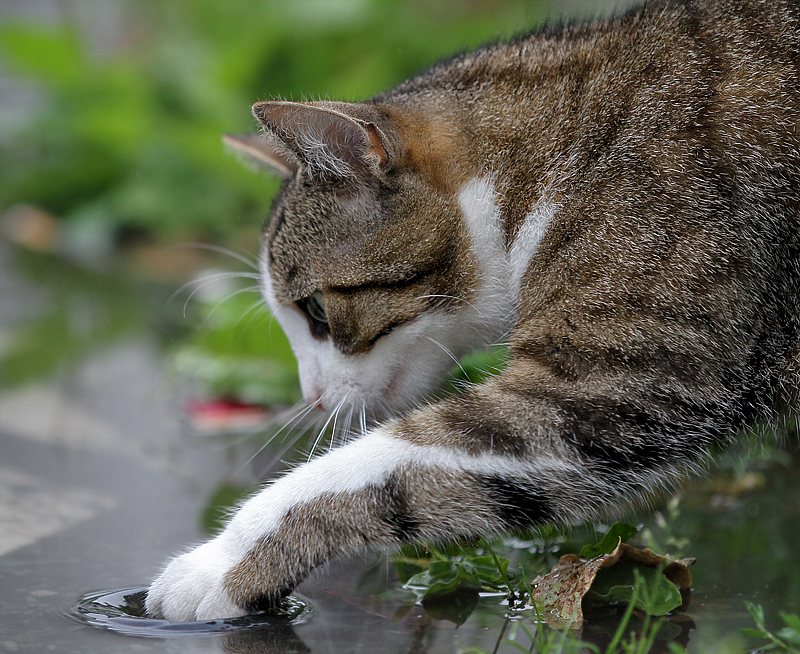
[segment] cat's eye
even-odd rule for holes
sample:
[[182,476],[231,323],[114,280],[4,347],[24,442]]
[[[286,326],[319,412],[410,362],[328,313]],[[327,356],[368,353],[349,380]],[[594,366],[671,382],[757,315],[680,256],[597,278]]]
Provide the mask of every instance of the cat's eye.
[[325,305],[325,299],[321,292],[317,291],[307,298],[305,307],[309,316],[320,323],[327,324],[328,320]]
[[330,333],[326,308],[325,298],[321,292],[318,291],[305,298],[297,302],[297,305],[304,314],[308,320],[311,333],[314,337],[320,340],[327,338]]

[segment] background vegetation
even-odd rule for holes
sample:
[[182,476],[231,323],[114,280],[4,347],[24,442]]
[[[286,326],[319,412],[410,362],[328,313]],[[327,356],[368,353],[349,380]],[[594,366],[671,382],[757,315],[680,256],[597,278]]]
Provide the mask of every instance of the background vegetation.
[[0,28],[0,55],[10,70],[42,92],[21,129],[0,135],[0,212],[22,202],[34,204],[58,219],[81,225],[87,230],[112,230],[117,237],[134,233],[161,240],[208,238],[217,241],[231,239],[239,229],[260,224],[276,188],[276,180],[242,170],[238,163],[224,153],[219,137],[225,132],[251,132],[255,126],[249,108],[253,101],[266,98],[307,99],[330,97],[347,100],[361,99],[387,88],[443,56],[539,23],[545,12],[540,0],[473,1],[435,0],[225,0],[142,0],[114,3],[106,28],[114,38],[88,32],[73,20],[45,24],[5,20]]

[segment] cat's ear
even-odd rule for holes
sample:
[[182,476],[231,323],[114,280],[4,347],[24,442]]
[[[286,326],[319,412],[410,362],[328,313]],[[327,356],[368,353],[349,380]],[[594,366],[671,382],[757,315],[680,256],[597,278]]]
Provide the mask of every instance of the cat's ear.
[[260,135],[235,135],[227,134],[223,136],[223,141],[228,147],[248,161],[254,163],[259,167],[266,168],[282,177],[289,177],[297,170],[298,164],[294,157],[282,150],[267,137]]
[[266,132],[280,139],[311,171],[342,177],[361,171],[374,172],[387,165],[388,157],[380,132],[374,123],[346,112],[349,105],[342,103],[331,103],[331,107],[320,103],[299,103],[280,101],[265,101],[253,104],[253,112],[262,124]]

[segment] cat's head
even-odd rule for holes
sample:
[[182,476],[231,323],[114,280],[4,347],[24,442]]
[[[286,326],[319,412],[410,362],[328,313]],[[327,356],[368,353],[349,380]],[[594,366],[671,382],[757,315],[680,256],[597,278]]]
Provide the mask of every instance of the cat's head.
[[431,141],[445,141],[445,135],[398,110],[369,104],[262,102],[252,108],[263,127],[263,136],[229,137],[228,141],[285,178],[265,228],[262,253],[263,293],[271,311],[288,336],[298,361],[304,399],[331,412],[339,406],[365,408],[368,415],[383,418],[405,409],[435,388],[460,356],[473,348],[490,344],[504,333],[510,308],[487,279],[485,247],[478,243],[471,223],[481,224],[485,217],[465,216],[465,212],[494,212],[493,189],[483,185],[484,197],[466,207],[461,183],[446,172],[449,163],[441,160],[445,149]]

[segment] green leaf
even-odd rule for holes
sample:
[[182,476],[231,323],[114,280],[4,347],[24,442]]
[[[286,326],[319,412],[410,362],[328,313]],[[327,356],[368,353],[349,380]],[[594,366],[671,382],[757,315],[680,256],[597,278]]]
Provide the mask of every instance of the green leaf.
[[482,587],[481,581],[474,567],[457,562],[447,560],[443,561],[433,561],[426,570],[412,577],[404,586],[412,591],[421,599],[429,600],[453,593],[457,591],[469,589],[478,590]]
[[682,604],[682,599],[679,589],[657,568],[644,566],[628,561],[622,561],[613,566],[600,570],[591,588],[584,598],[587,600],[607,604],[628,603],[634,596],[634,589],[637,574],[641,577],[644,588],[637,594],[635,607],[650,615],[659,616],[670,612]]
[[781,640],[788,644],[792,645],[795,650],[800,644],[800,632],[792,628],[784,627],[777,632],[777,637]]
[[602,540],[594,545],[586,545],[580,550],[579,557],[587,559],[592,559],[602,555],[612,553],[617,546],[620,540],[627,542],[631,537],[637,533],[638,529],[626,522],[614,523]]
[[782,611],[778,613],[785,624],[787,629],[791,630],[795,634],[793,638],[800,638],[800,616],[794,614],[790,614]]
[[763,607],[761,605],[757,605],[750,602],[745,602],[746,607],[753,620],[759,628],[763,631],[765,631],[765,620]]

